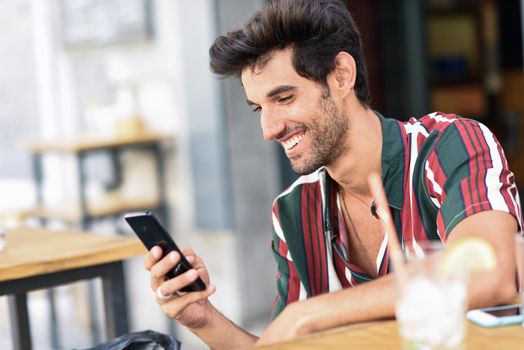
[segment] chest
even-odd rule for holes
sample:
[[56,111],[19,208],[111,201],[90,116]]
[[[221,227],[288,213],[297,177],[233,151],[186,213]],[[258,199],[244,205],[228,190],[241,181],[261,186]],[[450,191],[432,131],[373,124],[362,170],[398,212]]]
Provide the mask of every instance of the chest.
[[384,239],[384,233],[379,220],[372,215],[369,207],[365,206],[360,203],[348,202],[342,210],[343,218],[343,225],[341,235],[344,236],[343,242],[347,245],[348,250],[349,262],[364,270],[368,274],[373,277],[377,277],[377,258]]

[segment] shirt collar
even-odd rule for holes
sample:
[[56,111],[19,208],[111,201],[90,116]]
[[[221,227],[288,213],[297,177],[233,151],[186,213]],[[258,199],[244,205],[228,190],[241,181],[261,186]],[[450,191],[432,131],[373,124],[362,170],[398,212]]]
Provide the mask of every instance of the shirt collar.
[[386,118],[379,113],[375,111],[381,123],[382,133],[382,144],[381,167],[383,184],[390,207],[397,209],[402,209],[404,190],[404,166],[405,162],[404,155],[404,144],[402,138],[399,122],[393,119]]

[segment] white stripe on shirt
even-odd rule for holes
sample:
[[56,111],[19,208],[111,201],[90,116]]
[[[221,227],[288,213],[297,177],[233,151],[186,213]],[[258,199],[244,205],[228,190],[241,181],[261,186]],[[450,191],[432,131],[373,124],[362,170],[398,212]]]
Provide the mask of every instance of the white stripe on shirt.
[[[479,123],[480,128],[483,134],[485,140],[489,148],[490,155],[492,162],[492,167],[487,170],[485,181],[488,199],[491,205],[493,210],[499,210],[507,212],[511,212],[501,192],[502,184],[500,180],[500,176],[503,170],[503,166],[496,142],[493,135],[487,127]],[[509,197],[513,199],[513,196]]]

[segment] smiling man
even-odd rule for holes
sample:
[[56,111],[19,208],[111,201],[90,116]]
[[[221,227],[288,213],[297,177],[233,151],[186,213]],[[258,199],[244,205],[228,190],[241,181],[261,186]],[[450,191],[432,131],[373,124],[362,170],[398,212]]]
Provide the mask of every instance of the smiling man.
[[[497,258],[497,270],[474,277],[469,290],[470,308],[511,302],[516,295],[513,235],[521,226],[521,211],[513,174],[509,170],[500,145],[488,129],[475,121],[437,112],[403,123],[383,116],[371,109],[366,70],[359,33],[346,7],[336,0],[282,0],[273,2],[256,14],[240,29],[218,38],[210,49],[212,71],[221,75],[240,77],[249,104],[259,116],[264,139],[281,143],[296,173],[303,175],[275,200],[273,208],[273,251],[277,264],[277,294],[273,310],[273,321],[257,342],[263,344],[285,340],[297,335],[360,321],[392,317],[397,293],[392,276],[386,237],[374,212],[374,201],[367,184],[368,174],[375,172],[381,175],[401,244],[437,240],[449,243],[467,236],[484,237],[494,246]],[[239,328],[216,310],[206,298],[214,292],[203,261],[190,249],[183,251],[195,269],[169,281],[165,274],[180,260],[175,252],[160,260],[160,247],[154,247],[146,258],[145,265],[151,272],[151,287],[158,293],[157,301],[168,315],[189,328],[214,349],[231,349],[252,347],[258,338]],[[179,293],[180,289],[194,280],[199,274],[209,286],[203,292]]]

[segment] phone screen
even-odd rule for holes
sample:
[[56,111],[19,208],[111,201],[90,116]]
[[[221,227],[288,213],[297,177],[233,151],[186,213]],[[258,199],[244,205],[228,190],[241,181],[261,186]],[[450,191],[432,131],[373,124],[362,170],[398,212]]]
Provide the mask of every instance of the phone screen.
[[520,315],[521,313],[520,306],[511,306],[511,307],[493,310],[482,310],[486,313],[492,315],[496,317],[513,316]]

